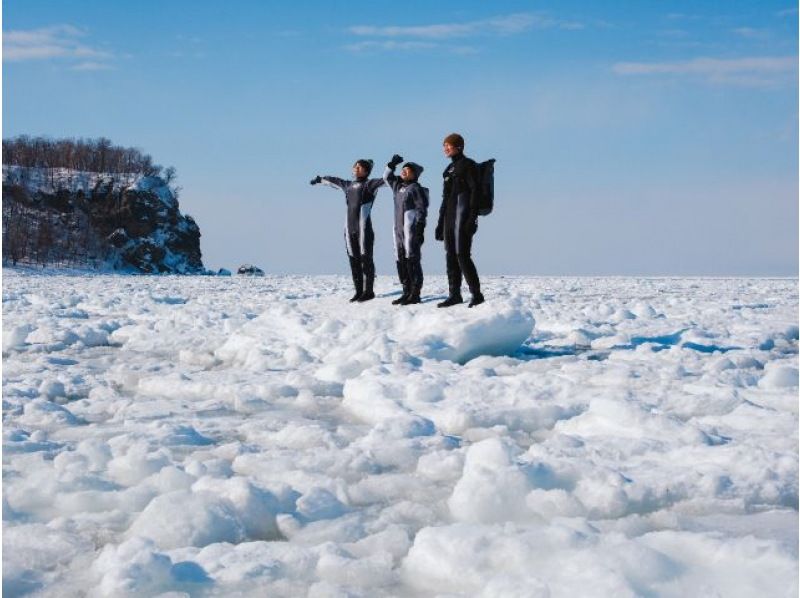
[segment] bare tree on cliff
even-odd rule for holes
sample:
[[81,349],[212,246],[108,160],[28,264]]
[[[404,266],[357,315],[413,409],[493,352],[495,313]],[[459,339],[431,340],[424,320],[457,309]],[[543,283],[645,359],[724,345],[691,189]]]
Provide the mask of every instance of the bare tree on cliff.
[[153,163],[152,157],[135,148],[116,146],[108,139],[104,137],[96,139],[59,139],[55,140],[44,137],[32,137],[21,135],[14,138],[2,140],[3,164],[27,167],[54,168],[65,168],[82,171],[94,172],[142,174],[146,176],[157,176],[162,170],[161,166]]

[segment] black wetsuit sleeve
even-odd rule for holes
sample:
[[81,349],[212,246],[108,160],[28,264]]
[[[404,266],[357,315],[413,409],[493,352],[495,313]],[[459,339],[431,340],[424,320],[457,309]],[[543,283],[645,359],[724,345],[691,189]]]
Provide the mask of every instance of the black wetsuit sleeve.
[[[448,166],[443,172],[443,178],[442,199],[439,211],[439,216],[436,229],[438,231],[443,231],[446,209],[446,204],[448,195],[451,191],[451,181],[448,177],[448,171],[450,167]],[[437,239],[440,235],[437,232]]]
[[321,176],[321,183],[331,187],[346,191],[349,184],[349,181],[337,177],[329,176]]
[[445,200],[443,197],[440,207],[438,220],[436,229],[437,231],[437,239],[443,230],[444,225],[445,211]]
[[428,200],[427,191],[418,185],[415,190],[413,201],[416,214],[416,220],[422,230],[425,227],[427,218]]

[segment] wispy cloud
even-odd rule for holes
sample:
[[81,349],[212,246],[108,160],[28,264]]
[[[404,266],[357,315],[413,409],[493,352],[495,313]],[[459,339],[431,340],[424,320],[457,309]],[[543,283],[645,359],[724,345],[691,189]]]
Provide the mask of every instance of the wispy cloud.
[[[460,38],[479,36],[509,36],[519,34],[529,30],[555,28],[569,30],[584,29],[583,23],[558,19],[541,14],[527,13],[516,13],[487,19],[457,23],[445,23],[403,26],[388,25],[384,26],[362,25],[348,27],[348,33],[358,36],[385,39],[404,38],[402,42],[392,45],[387,41],[370,41],[354,43],[346,46],[349,50],[379,49],[394,50],[401,49],[416,50],[426,48],[439,47],[435,42]],[[474,48],[462,47],[458,50],[462,53],[475,52]]]
[[478,54],[480,50],[472,46],[447,44],[435,42],[416,41],[376,40],[368,40],[346,45],[345,49],[354,52],[385,51],[391,51],[420,52],[434,49],[451,54],[466,56]]
[[3,60],[9,62],[17,62],[37,60],[66,59],[81,61],[70,68],[78,70],[97,70],[103,63],[105,68],[112,68],[105,62],[114,57],[111,53],[89,46],[81,40],[87,35],[84,30],[67,24],[62,24],[43,28],[28,30],[11,30],[3,32]]
[[683,13],[667,13],[666,18],[670,20],[681,21],[691,21],[698,20],[701,18],[699,15]]
[[436,43],[417,41],[409,41],[405,42],[390,40],[383,41],[367,40],[344,46],[349,50],[356,52],[375,50],[384,50],[388,51],[397,50],[404,50],[409,51],[430,49],[440,46]]
[[96,71],[109,70],[113,68],[110,64],[106,63],[90,61],[84,61],[86,62],[81,62],[70,67],[71,70],[82,71]]
[[732,30],[732,32],[744,38],[751,39],[766,39],[770,37],[770,32],[765,29],[759,29],[748,27],[739,27]]
[[771,85],[786,81],[797,72],[798,60],[796,56],[782,56],[778,57],[746,57],[733,59],[699,58],[686,61],[670,62],[622,62],[614,64],[612,68],[614,72],[620,75],[667,75],[699,77],[713,83],[759,86]]

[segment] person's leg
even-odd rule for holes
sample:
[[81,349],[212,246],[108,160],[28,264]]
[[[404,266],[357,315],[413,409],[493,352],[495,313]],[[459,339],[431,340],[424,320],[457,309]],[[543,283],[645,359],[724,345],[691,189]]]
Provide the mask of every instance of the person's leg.
[[446,254],[446,264],[449,292],[448,298],[437,304],[437,307],[447,307],[462,303],[461,289],[462,275],[456,251],[455,227],[448,227],[447,221],[445,224],[445,237],[444,241]]
[[469,307],[472,307],[483,302],[484,300],[481,290],[479,277],[473,260],[471,256],[472,234],[466,234],[462,240],[457,257],[459,265],[472,296]]
[[414,260],[414,266],[413,264],[415,282],[414,284],[418,295],[421,294],[421,290],[423,286],[424,280],[424,276],[421,264],[421,252],[418,251]]
[[471,256],[471,250],[474,231],[470,222],[461,214],[457,221],[456,238],[456,253],[459,266],[472,296],[469,306],[469,308],[484,302],[484,298],[481,292],[479,276],[473,260]]
[[409,277],[411,281],[411,292],[404,304],[408,305],[421,303],[421,297],[420,297],[423,279],[421,265],[421,261],[419,257],[412,257],[407,260]]
[[373,257],[374,236],[371,221],[367,221],[366,225],[363,230],[362,248],[362,253],[361,257],[364,276],[364,291],[358,301],[362,302],[370,300],[375,297],[374,291],[375,269]]
[[397,261],[396,261],[398,276],[403,289],[401,296],[391,302],[396,305],[402,304],[408,297],[410,293],[410,283],[408,275],[407,261],[401,247],[396,248],[397,254]]
[[363,269],[360,254],[358,240],[357,236],[350,234],[345,230],[345,240],[347,253],[352,277],[355,290],[355,294],[350,300],[350,302],[357,301],[363,293]]
[[360,258],[350,256],[348,257],[355,290],[355,294],[350,300],[351,302],[358,301],[364,291],[363,282],[363,272],[361,260]]
[[406,228],[405,247],[410,293],[404,304],[416,304],[422,302],[420,297],[423,280],[421,265],[421,255],[422,235],[416,225],[416,221],[410,218]]

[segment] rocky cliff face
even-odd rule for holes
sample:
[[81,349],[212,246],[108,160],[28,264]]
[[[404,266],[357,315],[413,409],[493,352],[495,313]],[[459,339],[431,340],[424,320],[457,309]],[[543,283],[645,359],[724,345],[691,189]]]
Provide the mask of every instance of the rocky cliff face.
[[40,263],[44,265],[72,265],[129,270],[147,273],[201,273],[205,271],[201,259],[199,228],[191,216],[181,214],[176,196],[161,178],[118,174],[85,173],[63,169],[46,169],[3,166],[3,257],[5,262]]

